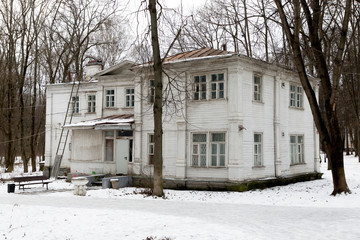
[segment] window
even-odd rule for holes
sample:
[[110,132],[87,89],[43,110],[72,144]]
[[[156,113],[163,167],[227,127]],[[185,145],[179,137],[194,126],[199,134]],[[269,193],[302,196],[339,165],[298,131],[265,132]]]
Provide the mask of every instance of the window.
[[113,161],[114,159],[114,131],[105,131],[105,161]]
[[196,75],[193,78],[193,100],[199,101],[203,100],[212,99],[224,99],[225,97],[225,74],[223,73],[210,73],[212,74]]
[[290,85],[290,107],[301,108],[303,107],[303,91],[301,86]]
[[218,74],[211,74],[211,99],[223,99],[224,97],[224,74],[222,73]]
[[129,137],[133,136],[133,131],[129,130],[120,130],[118,131],[117,132],[117,137]]
[[109,90],[105,90],[105,106],[106,108],[110,108],[115,107],[115,90],[113,89]]
[[253,78],[253,100],[259,102],[261,102],[261,77],[256,75]]
[[[225,149],[225,133],[197,133],[192,135],[192,147],[191,162],[191,166],[198,167],[225,167],[226,152]],[[208,136],[210,137],[208,140]]]
[[125,93],[126,103],[126,107],[134,107],[134,89],[126,89],[126,95]]
[[207,145],[206,147],[207,138],[207,134],[194,134],[192,135],[193,139],[192,141],[193,143],[193,148],[192,153],[193,151],[192,158],[192,166],[199,166],[204,167],[207,165],[206,162],[206,151]]
[[254,135],[254,166],[262,166],[262,134],[256,133]]
[[149,92],[148,94],[149,102],[154,102],[155,98],[155,81],[154,79],[150,79],[149,82]]
[[205,100],[206,98],[206,76],[204,75],[200,76],[194,76],[194,90],[193,88],[194,94],[194,100]]
[[153,134],[149,134],[148,137],[148,156],[149,164],[154,164],[154,136]]
[[225,133],[212,133],[211,136],[211,166],[217,167],[218,166],[225,166]]
[[304,136],[302,135],[290,135],[290,150],[291,160],[291,164],[295,164],[304,163]]
[[88,113],[92,113],[96,112],[96,95],[88,95]]
[[78,114],[79,112],[79,96],[75,96],[73,97],[72,98],[72,113],[74,114]]

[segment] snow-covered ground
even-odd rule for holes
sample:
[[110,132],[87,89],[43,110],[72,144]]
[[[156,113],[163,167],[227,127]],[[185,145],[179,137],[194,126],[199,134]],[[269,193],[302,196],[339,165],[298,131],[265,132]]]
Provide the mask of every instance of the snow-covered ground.
[[[165,190],[165,198],[154,198],[141,194],[142,189],[126,188],[118,190],[110,189],[88,189],[86,197],[74,196],[72,192],[72,185],[60,180],[50,184],[48,191],[41,187],[35,185],[32,189],[21,191],[17,189],[15,194],[7,194],[7,183],[0,183],[0,239],[105,239],[207,239],[307,239],[360,239],[360,164],[357,158],[350,156],[345,157],[345,168],[348,184],[353,193],[334,197],[329,195],[332,190],[331,172],[326,170],[326,164],[322,164],[323,179],[263,190],[252,191],[240,193],[234,192],[210,192]],[[1,177],[8,177],[0,172]]]

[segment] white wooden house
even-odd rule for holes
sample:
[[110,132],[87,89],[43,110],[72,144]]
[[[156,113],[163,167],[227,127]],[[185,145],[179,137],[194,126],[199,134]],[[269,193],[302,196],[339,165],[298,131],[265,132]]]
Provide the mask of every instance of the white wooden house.
[[[163,126],[164,128],[163,143],[164,179],[222,181],[226,182],[289,176],[319,171],[319,143],[310,108],[299,81],[297,73],[279,66],[225,51],[204,48],[169,57],[164,62],[164,98],[165,102]],[[135,65],[131,62],[125,61],[106,70],[100,71],[80,84],[78,95],[70,96],[72,83],[47,85],[46,152],[46,165],[49,169],[54,163],[56,149],[61,128],[70,129],[70,137],[62,161],[62,167],[70,168],[70,172],[122,174],[150,176],[152,171],[153,139],[152,99],[153,91],[153,78],[150,65]],[[72,123],[62,126],[69,99],[74,102]],[[318,90],[317,81],[313,81],[314,89]],[[88,73],[94,74],[94,70],[89,68]]]

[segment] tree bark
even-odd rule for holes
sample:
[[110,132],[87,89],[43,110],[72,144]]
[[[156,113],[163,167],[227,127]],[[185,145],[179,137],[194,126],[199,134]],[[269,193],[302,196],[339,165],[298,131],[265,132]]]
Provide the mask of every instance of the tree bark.
[[157,19],[156,0],[149,0],[149,8],[151,23],[151,38],[153,54],[153,65],[155,85],[155,96],[153,109],[154,117],[154,174],[153,191],[153,195],[160,197],[164,195],[163,190],[163,183],[162,170],[163,166],[162,155],[162,132],[163,134],[162,125],[162,93],[163,89],[162,78],[162,63],[160,55],[160,51],[158,37]]

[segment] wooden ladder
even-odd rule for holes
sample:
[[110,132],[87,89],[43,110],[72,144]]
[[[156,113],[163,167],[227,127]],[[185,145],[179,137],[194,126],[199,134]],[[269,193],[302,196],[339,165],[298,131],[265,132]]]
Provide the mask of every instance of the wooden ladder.
[[[64,125],[71,124],[74,112],[73,110],[75,106],[74,107],[75,102],[73,100],[72,102],[72,97],[78,97],[79,88],[80,86],[80,82],[75,82],[74,80],[72,87],[71,92],[68,103],[67,108],[62,127],[58,144],[55,156],[54,164],[53,164],[51,172],[51,177],[57,179],[58,177],[59,172],[61,164],[69,134],[69,129],[63,127],[66,126]],[[73,95],[73,94],[75,90],[75,95]]]

